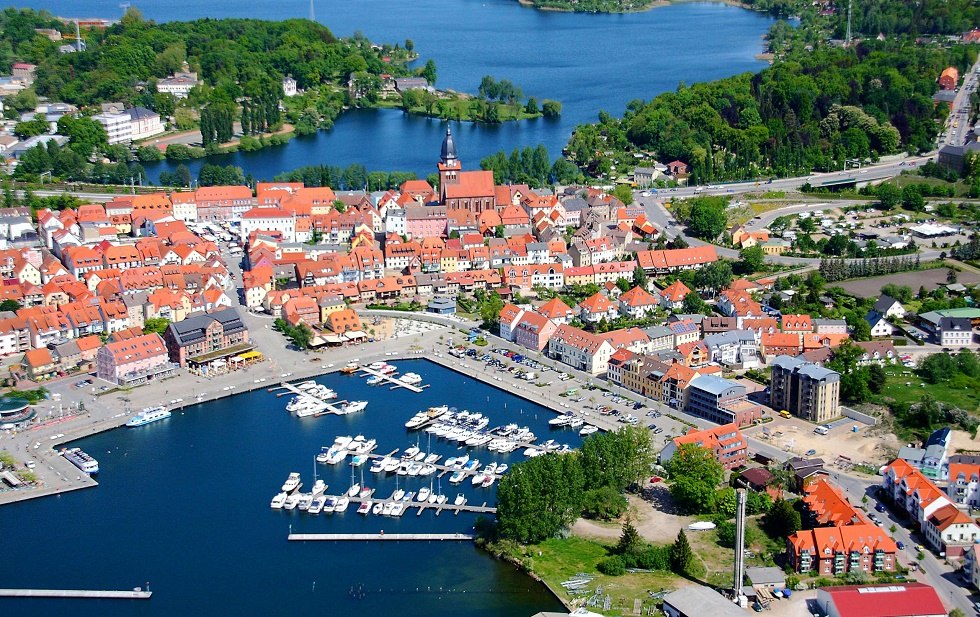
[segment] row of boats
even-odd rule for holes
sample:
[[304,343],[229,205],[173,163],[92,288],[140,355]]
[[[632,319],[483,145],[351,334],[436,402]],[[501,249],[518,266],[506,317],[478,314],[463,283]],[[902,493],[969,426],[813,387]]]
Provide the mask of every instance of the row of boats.
[[[381,361],[370,364],[366,368],[379,374],[370,375],[366,381],[367,385],[380,385],[395,378],[398,370],[396,365],[391,364]],[[422,383],[422,378],[418,373],[410,372],[396,378],[398,382],[412,386],[416,386]]]
[[582,417],[571,414],[561,414],[548,421],[550,426],[555,428],[566,427],[574,429],[579,428],[579,435],[584,437],[592,434],[598,431],[598,427],[590,424],[586,424]]
[[370,453],[377,449],[377,441],[373,439],[367,439],[362,435],[352,436],[337,436],[332,446],[324,446],[316,456],[316,463],[335,465],[345,460],[348,456],[352,456],[352,466],[358,467],[367,462]]
[[301,393],[292,398],[286,405],[286,410],[295,414],[299,417],[315,416],[328,411],[341,415],[356,413],[364,410],[368,406],[368,401],[347,401],[337,405],[332,405],[327,402],[335,399],[339,396],[334,390],[313,381],[307,381],[294,385]]
[[[569,447],[550,440],[542,444],[533,444],[537,437],[528,427],[518,425],[513,423],[487,430],[490,420],[480,412],[460,411],[442,405],[418,412],[404,424],[407,429],[422,429],[430,435],[468,447],[485,447],[491,452],[510,453],[524,445],[524,456],[533,457],[552,452],[562,453],[569,451]],[[548,422],[554,426],[570,425],[575,420],[577,426],[582,426],[585,422],[573,416],[562,415]],[[581,427],[589,430],[586,434],[599,430],[591,425]]]

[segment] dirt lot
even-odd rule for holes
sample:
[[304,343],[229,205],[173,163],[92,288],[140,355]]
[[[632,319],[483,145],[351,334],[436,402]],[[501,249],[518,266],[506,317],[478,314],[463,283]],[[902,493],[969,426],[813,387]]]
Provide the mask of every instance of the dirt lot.
[[[895,436],[857,422],[848,422],[833,427],[828,435],[820,435],[813,433],[814,425],[796,418],[789,419],[777,418],[773,423],[742,430],[746,435],[767,441],[775,446],[803,457],[811,449],[817,452],[809,456],[822,458],[829,465],[833,464],[839,454],[848,457],[855,463],[866,462],[875,466],[886,463],[896,452],[901,445]],[[851,428],[857,424],[859,431],[855,433]],[[769,437],[765,435],[763,428],[769,428]]]
[[[878,297],[881,287],[889,283],[910,287],[915,294],[921,285],[930,291],[938,286],[946,283],[947,270],[943,268],[899,273],[834,284],[841,287],[852,294],[864,297]],[[980,275],[970,272],[959,272],[957,279],[959,283],[966,285],[980,283]]]
[[[646,501],[633,495],[629,495],[630,511],[634,525],[641,536],[648,541],[654,543],[669,543],[675,540],[679,531],[695,520],[694,517],[675,514],[675,509],[666,485],[659,483],[648,489],[653,501]],[[618,540],[622,533],[622,525],[618,523],[603,523],[580,518],[573,524],[572,533],[584,537],[611,540]]]
[[810,617],[811,613],[809,609],[809,604],[815,604],[815,599],[817,594],[816,590],[794,591],[791,599],[785,599],[777,600],[771,603],[768,611],[763,612],[768,617]]

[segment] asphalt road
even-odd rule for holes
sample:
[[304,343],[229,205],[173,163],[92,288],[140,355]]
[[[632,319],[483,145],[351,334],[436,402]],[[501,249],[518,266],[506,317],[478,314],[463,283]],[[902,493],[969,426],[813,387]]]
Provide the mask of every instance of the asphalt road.
[[940,137],[939,146],[948,145],[958,146],[964,144],[971,128],[969,120],[970,104],[970,95],[977,87],[980,78],[977,74],[977,70],[980,69],[979,61],[964,77],[953,103],[952,110],[947,119],[944,126],[944,137]]

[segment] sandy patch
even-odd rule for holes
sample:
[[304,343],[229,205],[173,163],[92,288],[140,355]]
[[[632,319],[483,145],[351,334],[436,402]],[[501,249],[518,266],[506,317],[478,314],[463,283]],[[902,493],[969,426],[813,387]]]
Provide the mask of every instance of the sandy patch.
[[[667,487],[661,483],[648,488],[649,501],[635,495],[629,495],[630,515],[639,534],[647,541],[659,544],[673,542],[676,538],[679,531],[695,520],[694,517],[681,515],[674,513],[675,509]],[[622,521],[610,523],[600,522],[580,518],[572,525],[572,532],[576,535],[604,540],[618,540],[622,532]]]
[[[854,463],[864,462],[877,466],[886,463],[897,451],[904,444],[899,442],[898,438],[879,427],[872,427],[856,422],[847,422],[833,427],[828,435],[819,435],[813,432],[814,425],[798,419],[779,419],[763,426],[743,430],[747,435],[767,442],[776,447],[799,456],[806,456],[812,449],[816,452],[807,456],[824,458],[826,462],[832,464],[840,454],[847,457]],[[768,435],[764,432],[763,428],[769,428]],[[854,426],[858,426],[858,432],[853,431]]]

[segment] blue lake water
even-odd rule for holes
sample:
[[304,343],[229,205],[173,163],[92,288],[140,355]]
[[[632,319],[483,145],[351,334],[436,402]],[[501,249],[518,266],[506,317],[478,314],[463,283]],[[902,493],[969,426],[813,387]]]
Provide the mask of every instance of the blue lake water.
[[[392,43],[412,39],[423,60],[434,58],[438,69],[437,86],[475,93],[482,77],[487,74],[519,84],[528,96],[557,99],[564,105],[560,119],[505,123],[499,126],[453,124],[461,157],[467,168],[477,168],[481,158],[498,151],[542,143],[555,158],[577,124],[594,120],[601,109],[619,115],[631,99],[649,99],[682,83],[696,83],[763,68],[766,64],[753,57],[762,51],[762,37],[773,22],[770,16],[721,4],[690,2],[632,14],[608,15],[549,12],[523,8],[514,0],[370,0],[328,3],[318,0],[315,5],[317,19],[341,37],[360,31],[375,41]],[[277,148],[212,158],[212,162],[239,165],[259,179],[268,179],[285,170],[312,164],[347,165],[358,162],[373,170],[409,170],[423,177],[434,170],[444,129],[439,120],[409,117],[398,110],[349,112],[339,119],[334,128]],[[245,3],[222,0],[194,3],[177,0],[133,1],[148,18],[160,21],[215,17],[250,17],[272,19],[308,16],[310,3],[301,1],[257,0]],[[121,13],[116,0],[22,0],[21,5],[48,9],[56,14],[118,18]],[[146,167],[153,178],[173,164],[164,163]],[[195,175],[203,160],[189,164]]]
[[[463,614],[480,617],[529,616],[541,610],[557,610],[561,606],[541,585],[466,543],[374,543],[286,542],[288,531],[329,533],[462,532],[471,530],[476,516],[409,512],[400,519],[358,515],[354,506],[343,513],[312,516],[300,511],[273,511],[268,504],[290,471],[301,472],[306,488],[313,484],[314,455],[337,436],[362,434],[378,440],[381,454],[416,443],[427,449],[426,433],[408,432],[402,424],[418,410],[443,403],[486,413],[494,426],[511,422],[530,426],[541,440],[552,438],[575,447],[582,442],[573,430],[550,430],[547,421],[553,412],[425,361],[398,362],[402,371],[417,371],[431,387],[420,394],[367,386],[361,378],[336,374],[318,379],[346,399],[371,401],[366,411],[354,416],[298,419],[283,410],[288,397],[260,391],[189,408],[162,422],[134,429],[119,428],[75,443],[100,460],[100,486],[0,508],[3,554],[0,575],[4,587],[126,589],[149,582],[154,594],[150,601],[64,600],[1,600],[3,615],[46,615],[66,611],[74,615],[168,615],[389,614],[414,617]],[[350,486],[350,465],[317,465],[317,473],[329,484],[328,494],[339,494]],[[495,503],[495,490],[448,484],[448,474],[442,478],[442,492],[452,497],[464,491],[472,503]],[[395,475],[372,474],[365,465],[365,483],[387,497],[395,487]],[[494,456],[483,448],[469,451],[484,462],[525,460],[521,452]],[[454,445],[433,438],[431,450],[449,457],[463,453]],[[403,489],[416,490],[429,479],[401,477]],[[363,600],[350,597],[351,587],[367,592]]]

